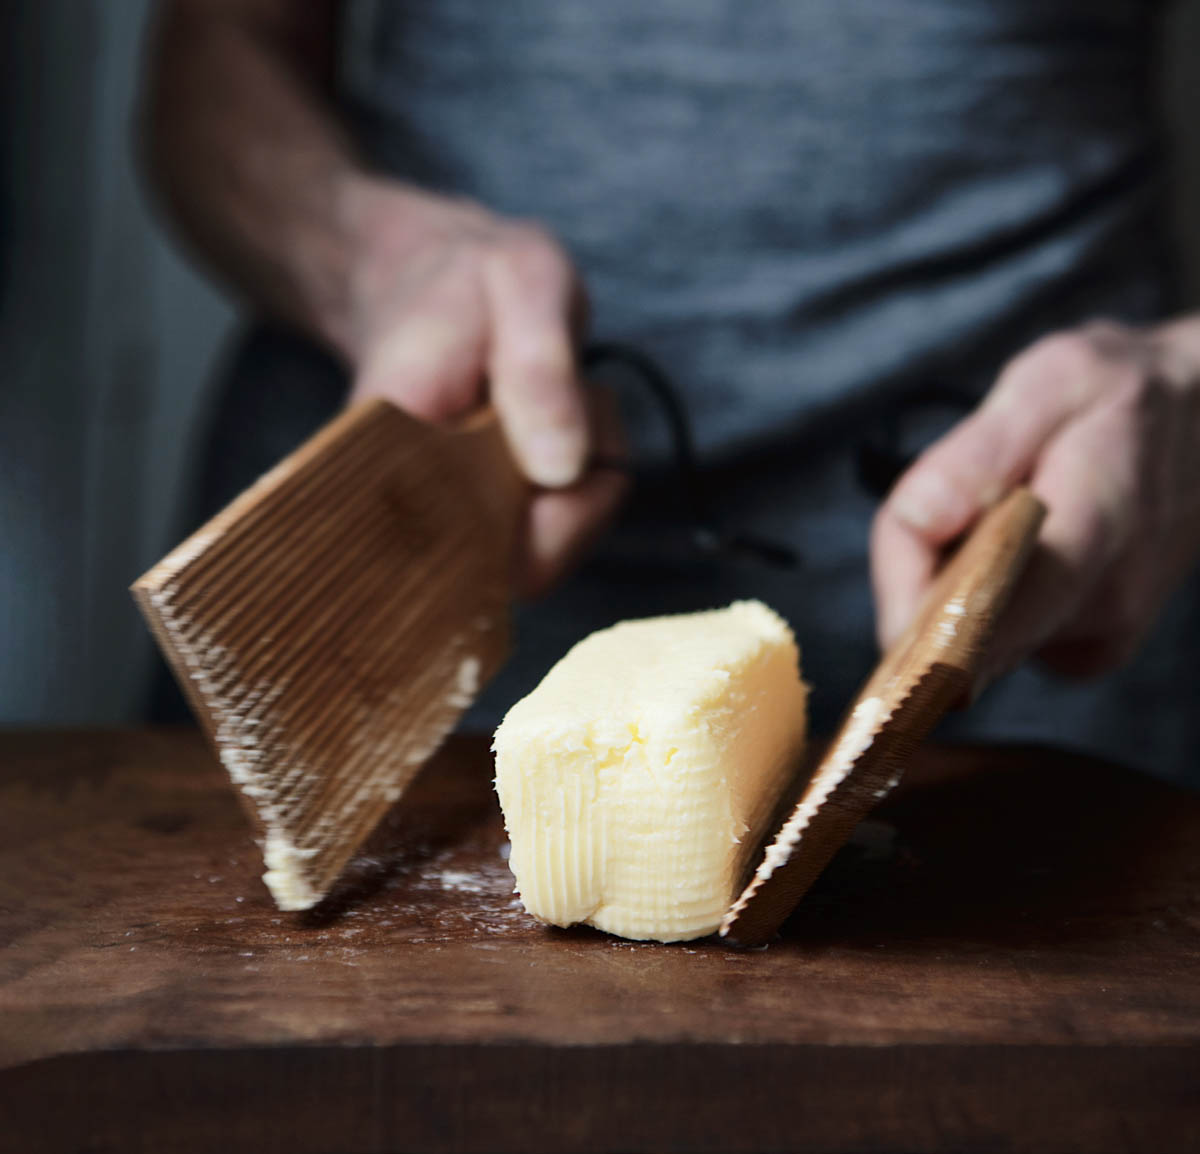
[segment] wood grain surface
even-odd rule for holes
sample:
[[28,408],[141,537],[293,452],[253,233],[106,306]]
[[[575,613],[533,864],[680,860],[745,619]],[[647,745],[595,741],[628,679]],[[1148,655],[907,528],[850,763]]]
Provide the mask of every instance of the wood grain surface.
[[308,909],[325,897],[347,863],[508,655],[513,549],[527,488],[510,457],[498,420],[488,411],[453,429],[421,422],[380,398],[341,412],[132,585],[133,595],[263,839],[270,887],[282,910]]
[[229,783],[195,733],[0,734],[0,1149],[116,1151],[665,1150],[1189,1150],[1200,1144],[1200,798],[1096,762],[1034,750],[932,749],[921,753],[904,783],[834,861],[767,951],[739,952],[711,941],[671,946],[629,943],[590,931],[550,931],[527,919],[513,895],[485,744],[457,739],[428,767],[321,908],[298,915],[278,912],[258,878],[262,862]]

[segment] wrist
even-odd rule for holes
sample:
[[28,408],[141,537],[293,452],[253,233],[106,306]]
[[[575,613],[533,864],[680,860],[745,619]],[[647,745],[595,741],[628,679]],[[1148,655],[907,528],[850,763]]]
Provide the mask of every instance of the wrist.
[[[354,178],[356,171],[344,157],[313,156],[308,164],[293,165],[289,177],[300,211],[280,212],[267,253],[274,254],[275,277],[283,298],[277,302],[283,313],[346,359],[353,359],[349,325],[351,252],[342,218],[341,203],[345,182]],[[263,222],[264,230],[271,230],[271,222]]]

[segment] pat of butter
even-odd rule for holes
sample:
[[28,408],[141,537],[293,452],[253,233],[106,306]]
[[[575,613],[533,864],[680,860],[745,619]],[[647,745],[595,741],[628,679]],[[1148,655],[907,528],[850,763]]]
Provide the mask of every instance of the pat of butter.
[[723,610],[626,622],[589,636],[558,662],[534,691],[512,707],[495,734],[496,786],[511,843],[510,863],[524,906],[535,918],[560,927],[583,922],[623,937],[667,941],[701,937],[717,929],[781,794],[803,754],[807,686],[800,680],[798,647],[786,622],[760,602],[738,602]]

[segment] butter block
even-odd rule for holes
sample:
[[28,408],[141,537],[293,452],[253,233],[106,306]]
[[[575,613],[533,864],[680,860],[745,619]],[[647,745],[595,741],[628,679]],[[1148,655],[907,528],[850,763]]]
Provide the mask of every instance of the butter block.
[[536,919],[559,926],[584,923],[627,938],[669,941],[701,937],[716,930],[765,831],[765,825],[803,755],[807,688],[800,678],[798,649],[787,623],[765,605],[748,600],[714,611],[625,622],[587,637],[554,666],[537,688],[511,708],[495,733],[496,785],[511,845],[509,862],[524,906]]

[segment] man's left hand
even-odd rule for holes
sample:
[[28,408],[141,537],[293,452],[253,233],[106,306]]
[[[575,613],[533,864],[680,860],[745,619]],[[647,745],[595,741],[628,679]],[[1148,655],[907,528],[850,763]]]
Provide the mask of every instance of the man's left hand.
[[1200,317],[1192,317],[1142,331],[1106,322],[1048,336],[1011,361],[978,409],[922,454],[899,481],[876,516],[872,531],[871,559],[879,641],[885,648],[908,625],[931,581],[944,548],[972,525],[981,512],[1017,483],[1027,483],[1049,508],[1038,548],[998,631],[987,674],[998,674],[1035,653],[1058,671],[1083,677],[1104,672],[1128,660],[1152,626],[1163,603],[1200,556]]

